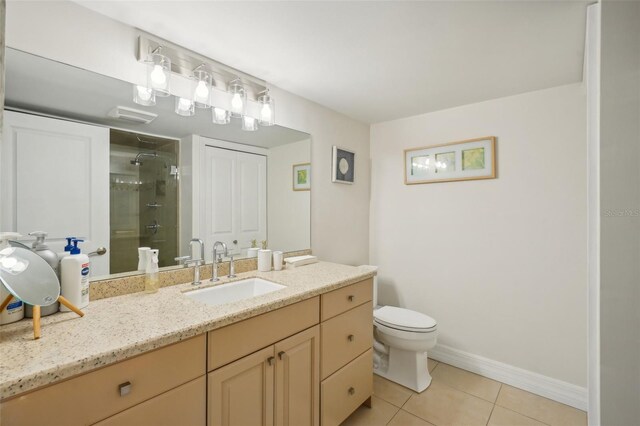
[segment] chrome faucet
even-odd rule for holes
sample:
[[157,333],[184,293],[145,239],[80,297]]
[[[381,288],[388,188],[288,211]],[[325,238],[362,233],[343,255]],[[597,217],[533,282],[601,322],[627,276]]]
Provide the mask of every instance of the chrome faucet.
[[194,266],[194,277],[192,285],[197,285],[201,284],[200,277],[200,266],[204,264],[204,244],[202,240],[197,238],[195,238],[190,241],[190,250],[193,254],[193,243],[199,243],[200,247],[200,258],[196,259],[193,259],[192,256],[186,256],[176,257],[175,260],[184,265],[184,268]]
[[[213,282],[219,281],[218,274],[218,265],[222,260],[222,256],[227,256],[228,252],[227,247],[225,243],[220,241],[216,241],[213,246],[213,258],[212,273],[212,277],[210,281]],[[223,252],[221,253],[216,250],[219,245],[223,248]]]
[[192,254],[193,252],[193,243],[198,243],[200,247],[200,258],[199,258],[204,264],[205,256],[205,252],[204,243],[201,239],[197,238],[193,238],[190,242],[190,250]]

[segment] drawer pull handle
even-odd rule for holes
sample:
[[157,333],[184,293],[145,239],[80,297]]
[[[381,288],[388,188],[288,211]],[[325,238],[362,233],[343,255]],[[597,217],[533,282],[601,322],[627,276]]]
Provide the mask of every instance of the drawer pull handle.
[[354,387],[350,387],[348,390],[349,395],[354,395],[355,393],[355,389]]
[[353,302],[355,300],[355,296],[353,295],[349,295],[348,297],[348,301],[351,302]]
[[273,362],[275,359],[276,358],[272,356],[267,359],[267,362],[269,366],[273,365]]
[[127,382],[120,384],[118,388],[119,388],[119,392],[121,397],[123,397],[127,395],[131,392],[132,388],[132,384],[128,381]]
[[280,351],[278,354],[278,358],[281,360],[282,360],[285,354],[285,352],[284,351]]
[[347,338],[349,342],[353,342],[355,340],[355,336],[353,334],[349,334]]

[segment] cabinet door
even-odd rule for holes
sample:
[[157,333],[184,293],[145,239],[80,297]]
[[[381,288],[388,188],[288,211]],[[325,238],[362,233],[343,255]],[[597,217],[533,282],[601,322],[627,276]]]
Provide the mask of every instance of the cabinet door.
[[273,409],[274,401],[273,396],[275,359],[274,358],[274,346],[266,348],[209,373],[208,378],[208,426],[260,425],[265,426],[273,426]]
[[192,426],[205,425],[206,412],[205,403],[206,396],[205,377],[201,377],[142,403],[100,422],[95,426],[162,426],[187,425]]
[[319,326],[315,326],[280,342],[275,345],[276,361],[275,422],[276,426],[314,426],[319,424],[319,334]]

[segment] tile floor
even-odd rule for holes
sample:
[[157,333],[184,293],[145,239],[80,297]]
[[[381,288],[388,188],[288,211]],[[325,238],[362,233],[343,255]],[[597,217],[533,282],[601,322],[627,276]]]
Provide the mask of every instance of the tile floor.
[[419,394],[374,374],[374,395],[372,399],[372,408],[361,407],[344,422],[342,426],[375,426],[379,425],[400,426],[446,426],[450,425],[471,426],[479,425],[484,426],[586,426],[587,417],[585,412],[443,363],[429,360],[429,368],[433,378],[431,386],[423,393]]

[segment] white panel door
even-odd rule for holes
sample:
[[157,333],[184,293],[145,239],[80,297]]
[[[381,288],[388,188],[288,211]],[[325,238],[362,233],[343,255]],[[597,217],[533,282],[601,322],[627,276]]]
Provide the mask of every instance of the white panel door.
[[[225,243],[231,253],[240,254],[242,250],[250,247],[252,239],[261,240],[266,239],[266,160],[265,156],[206,146],[205,151],[205,163],[202,169],[202,187],[204,191],[202,199],[205,208],[201,215],[202,223],[199,229],[203,232],[206,247],[211,248],[216,240]],[[212,250],[208,249],[206,255],[207,262],[212,260]]]
[[[66,242],[64,237],[71,236],[86,240],[81,245],[85,254],[101,246],[109,247],[109,130],[105,128],[9,111],[5,111],[3,133],[1,176],[1,231],[15,231],[24,235],[23,240],[29,240],[27,233],[40,230],[48,232],[47,242],[53,251],[62,251]],[[92,276],[108,274],[109,259],[108,252],[104,256],[92,257]]]

